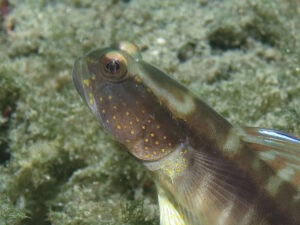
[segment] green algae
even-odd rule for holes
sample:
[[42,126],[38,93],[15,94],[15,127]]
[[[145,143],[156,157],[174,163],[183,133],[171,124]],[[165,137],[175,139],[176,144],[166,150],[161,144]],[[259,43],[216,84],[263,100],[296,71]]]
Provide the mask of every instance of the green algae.
[[128,156],[124,150],[106,135],[78,96],[71,82],[71,68],[75,59],[92,48],[106,46],[121,40],[133,41],[141,46],[145,60],[163,69],[185,84],[234,124],[255,125],[276,128],[300,135],[300,82],[300,30],[298,22],[300,7],[296,1],[200,1],[91,1],[66,0],[62,1],[29,0],[23,1],[11,0],[12,10],[9,18],[14,24],[14,30],[8,36],[2,28],[0,32],[0,165],[0,224],[57,224],[61,225],[70,224],[158,224],[158,210],[154,185],[142,166]]
[[26,217],[25,215],[26,214],[21,211],[16,209],[13,205],[8,198],[6,198],[0,197],[0,217],[1,219],[0,224],[3,225],[11,225],[15,224]]

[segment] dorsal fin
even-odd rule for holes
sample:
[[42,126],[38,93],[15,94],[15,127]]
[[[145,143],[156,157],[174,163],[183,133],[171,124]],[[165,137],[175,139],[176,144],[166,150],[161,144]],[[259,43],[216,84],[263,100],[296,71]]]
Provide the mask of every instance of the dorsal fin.
[[257,155],[271,167],[281,179],[290,183],[295,187],[300,189],[300,139],[283,133],[275,130],[266,129],[262,128],[244,128],[246,135],[241,139],[246,143],[248,143],[254,151],[257,151]]

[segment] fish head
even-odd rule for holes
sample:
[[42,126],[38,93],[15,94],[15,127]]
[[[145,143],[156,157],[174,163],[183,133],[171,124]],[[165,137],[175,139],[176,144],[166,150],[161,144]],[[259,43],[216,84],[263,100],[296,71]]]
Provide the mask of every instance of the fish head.
[[137,158],[143,160],[157,160],[164,156],[170,152],[173,144],[179,140],[172,116],[163,106],[158,97],[154,95],[150,88],[142,81],[140,74],[145,73],[141,68],[143,65],[138,48],[132,44],[127,42],[123,42],[110,48],[98,49],[93,50],[86,55],[80,58],[75,62],[72,75],[74,84],[78,92],[97,119],[99,119],[104,128],[120,143],[126,145],[128,150]]

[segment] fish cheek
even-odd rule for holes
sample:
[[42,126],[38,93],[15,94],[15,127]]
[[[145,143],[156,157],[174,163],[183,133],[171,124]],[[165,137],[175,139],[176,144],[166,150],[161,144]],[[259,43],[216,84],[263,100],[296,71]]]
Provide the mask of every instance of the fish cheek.
[[95,88],[94,97],[97,92],[96,100],[98,115],[102,121],[103,126],[111,133],[115,140],[125,145],[132,155],[141,160],[150,161],[157,160],[163,157],[169,153],[181,142],[182,132],[174,121],[171,114],[167,112],[151,92],[148,91],[142,84],[136,83],[132,80],[128,80],[123,82],[110,84],[100,87]]
[[124,92],[122,86],[116,85],[114,84],[112,85],[103,86],[96,91],[97,95],[95,98],[97,106],[97,116],[101,118],[102,124],[107,131],[120,143],[125,144],[130,142],[135,139],[139,138],[141,128],[139,123],[140,119],[135,115],[134,110],[135,108],[130,101],[126,101],[128,96]]

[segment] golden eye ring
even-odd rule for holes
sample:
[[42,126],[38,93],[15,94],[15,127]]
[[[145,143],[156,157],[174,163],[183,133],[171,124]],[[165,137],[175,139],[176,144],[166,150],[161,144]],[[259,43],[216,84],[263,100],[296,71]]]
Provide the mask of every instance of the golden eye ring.
[[106,78],[111,81],[115,81],[116,82],[124,80],[126,77],[128,70],[127,65],[128,67],[127,60],[123,55],[118,52],[116,52],[112,51],[107,53],[99,59],[101,72],[105,78]]

